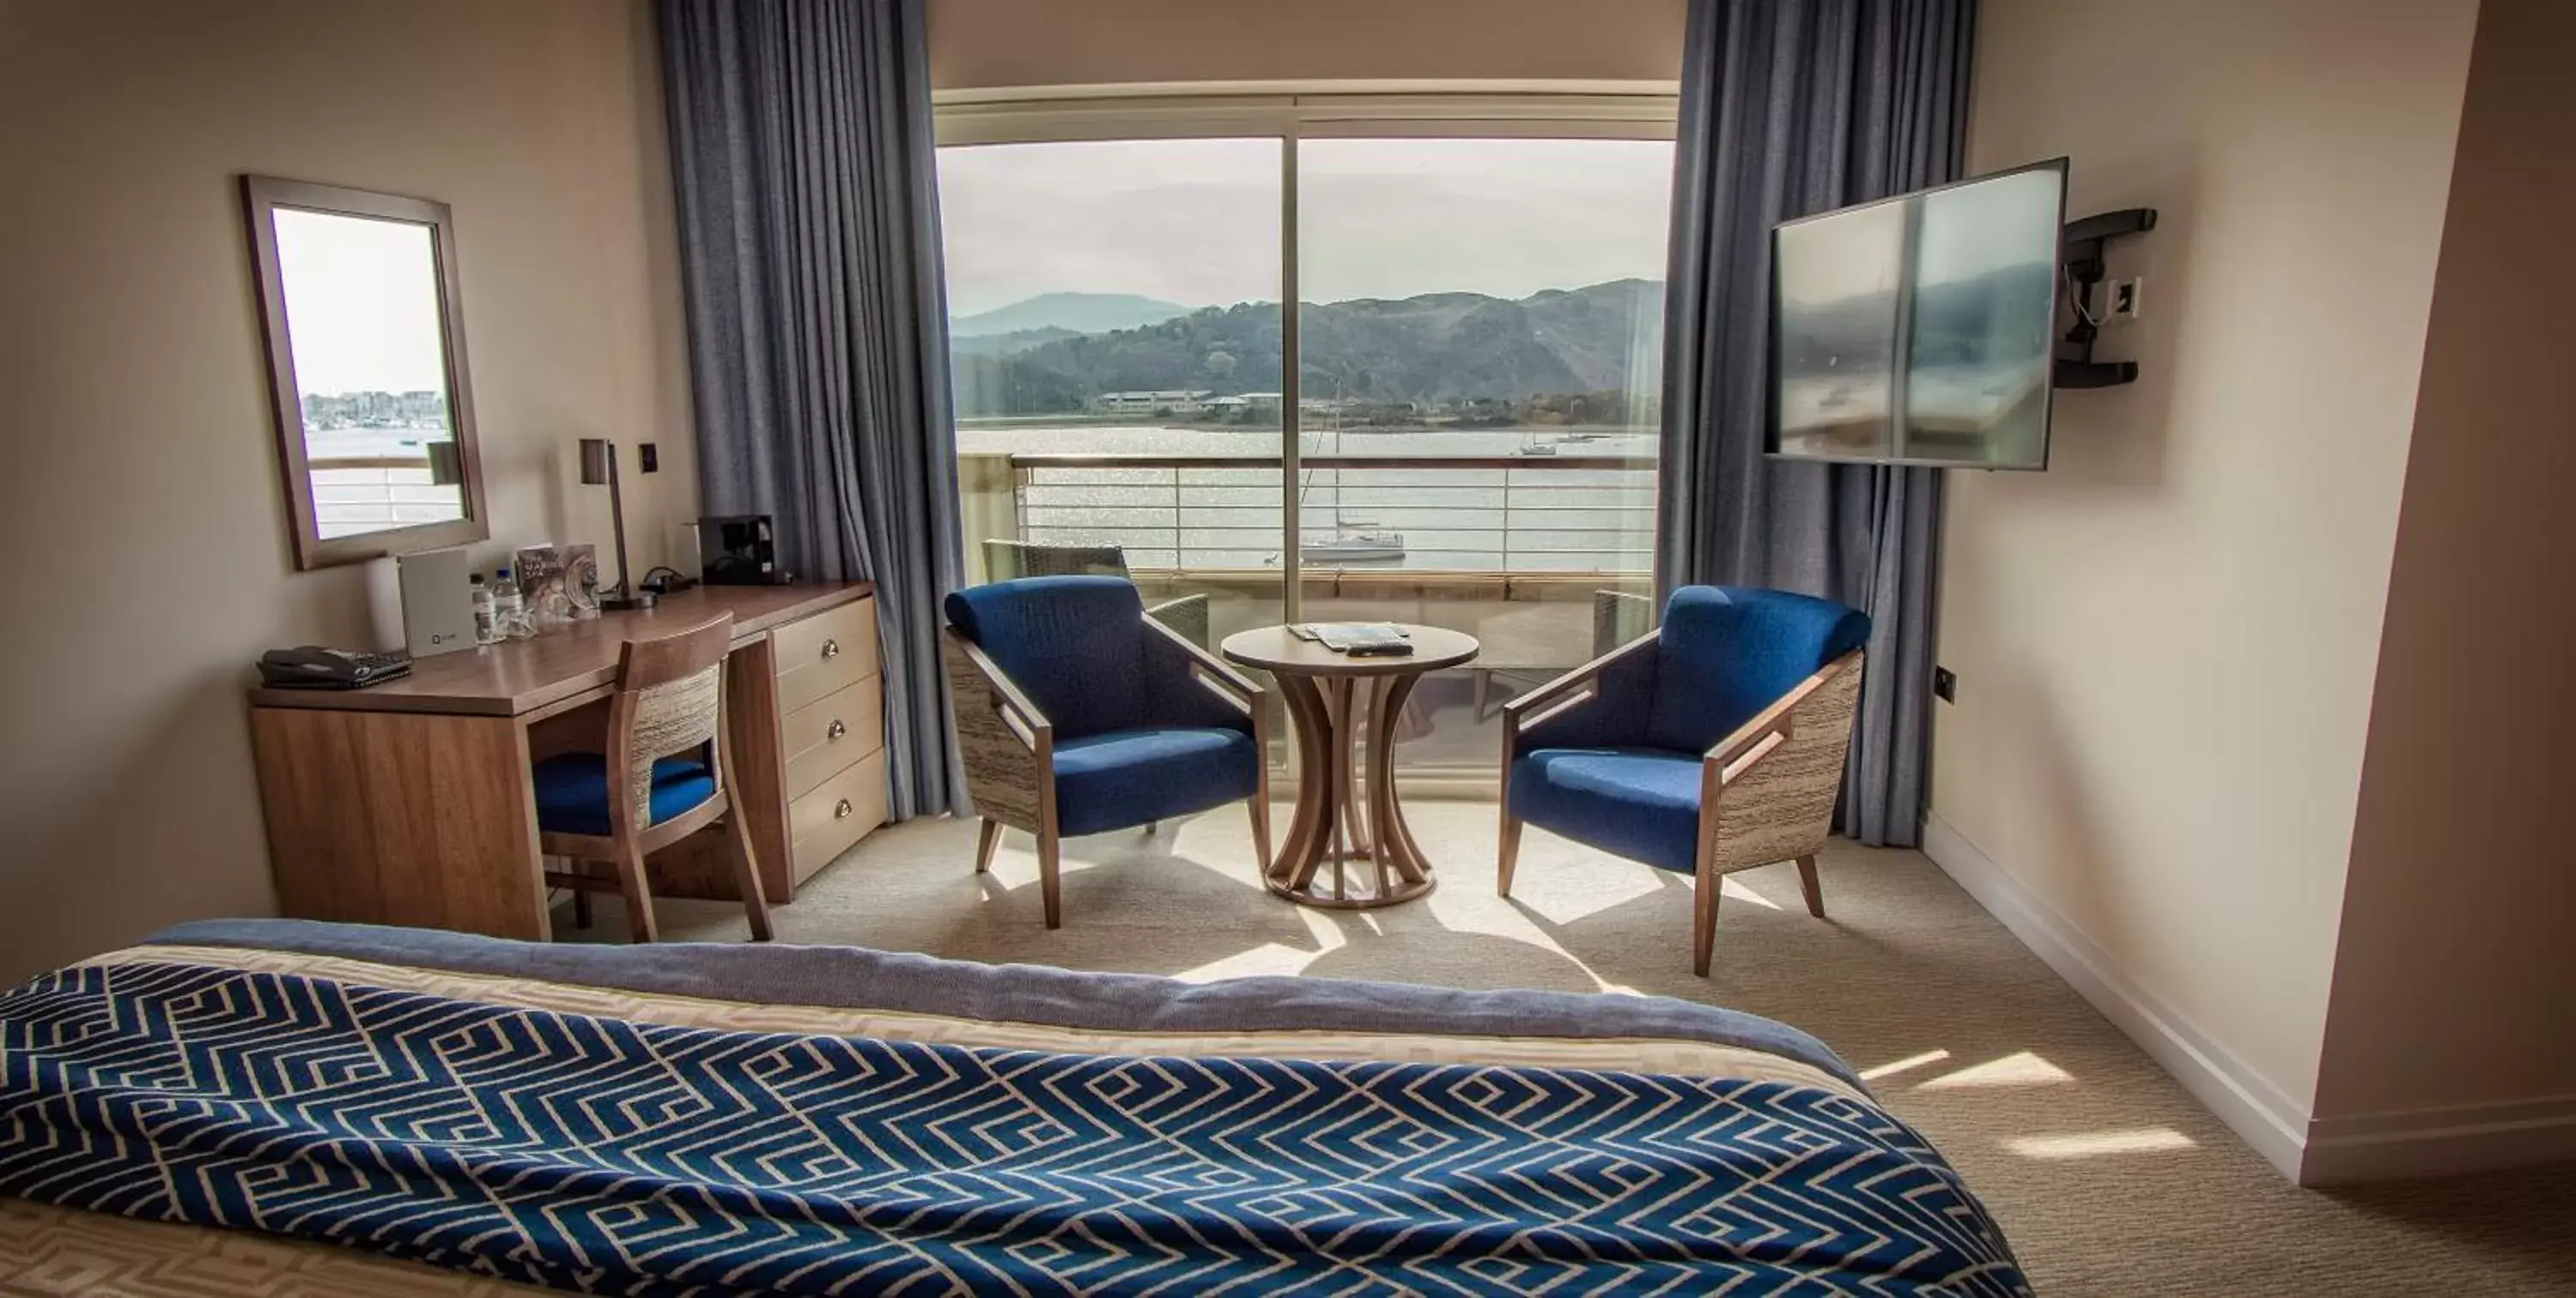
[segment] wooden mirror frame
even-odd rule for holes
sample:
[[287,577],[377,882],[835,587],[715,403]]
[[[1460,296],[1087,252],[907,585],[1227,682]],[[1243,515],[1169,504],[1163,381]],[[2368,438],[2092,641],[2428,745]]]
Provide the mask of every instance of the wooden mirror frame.
[[[245,174],[241,179],[245,214],[256,273],[280,453],[297,569],[306,570],[482,541],[490,536],[467,367],[451,214],[446,204],[424,199]],[[328,538],[320,536],[273,215],[280,207],[430,226],[437,281],[449,413],[459,464],[465,518]]]

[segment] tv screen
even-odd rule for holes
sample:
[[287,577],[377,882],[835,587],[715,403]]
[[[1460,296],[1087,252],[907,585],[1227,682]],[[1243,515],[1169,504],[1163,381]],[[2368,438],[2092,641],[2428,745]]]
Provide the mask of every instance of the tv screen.
[[2047,460],[2052,359],[2067,162],[2064,158],[1783,223],[1773,229],[1770,343],[1771,380],[1767,450],[1789,458],[2002,469],[2043,469]]

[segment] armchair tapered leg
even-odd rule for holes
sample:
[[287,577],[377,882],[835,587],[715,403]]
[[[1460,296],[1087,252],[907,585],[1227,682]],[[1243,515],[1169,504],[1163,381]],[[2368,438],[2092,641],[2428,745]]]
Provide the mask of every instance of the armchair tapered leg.
[[639,944],[657,941],[658,932],[648,885],[643,854],[632,841],[622,844],[620,857],[616,864],[629,920],[630,940]]
[[1696,976],[1707,977],[1711,967],[1716,921],[1718,917],[1722,878],[1703,861],[1696,877],[1694,896],[1694,938],[1693,969]]
[[1051,930],[1061,928],[1060,857],[1059,834],[1050,826],[1038,834],[1038,847],[1043,901],[1046,927]]
[[1500,813],[1497,863],[1498,867],[1497,886],[1498,896],[1509,898],[1514,877],[1522,831],[1522,821],[1510,813],[1507,806]]
[[1004,827],[999,821],[984,817],[980,823],[980,828],[975,870],[978,874],[989,873]]
[[1256,880],[1266,878],[1272,864],[1271,811],[1266,785],[1247,801],[1257,857]]
[[1826,912],[1823,906],[1816,857],[1809,855],[1796,858],[1801,888],[1807,909],[1812,917],[1823,918]]

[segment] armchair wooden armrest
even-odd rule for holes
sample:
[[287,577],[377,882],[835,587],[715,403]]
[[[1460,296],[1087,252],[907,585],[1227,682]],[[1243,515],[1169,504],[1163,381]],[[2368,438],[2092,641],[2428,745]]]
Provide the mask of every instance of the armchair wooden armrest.
[[1513,750],[1520,732],[1598,699],[1598,680],[1602,673],[1616,663],[1632,655],[1651,651],[1658,637],[1651,632],[1504,703],[1501,708],[1506,756]]
[[1150,633],[1161,637],[1188,657],[1190,674],[1211,692],[1254,718],[1258,727],[1264,716],[1267,691],[1251,678],[1178,631],[1149,615],[1146,625]]
[[1523,824],[1513,811],[1510,796],[1513,763],[1525,729],[1591,704],[1600,698],[1599,680],[1604,672],[1631,655],[1652,652],[1659,639],[1655,631],[1646,634],[1501,705],[1502,753],[1497,801],[1499,822],[1497,894],[1508,898]]
[[1053,724],[980,648],[953,628],[942,629],[959,743],[971,798],[984,818],[1035,833],[1053,823]]
[[1855,649],[1816,672],[1706,752],[1703,759],[1718,765],[1730,781],[1747,771],[1794,735],[1800,708],[1830,686],[1846,669],[1857,674],[1864,654]]
[[1146,624],[1150,631],[1165,638],[1187,655],[1193,679],[1249,717],[1259,768],[1250,809],[1257,853],[1265,869],[1271,859],[1270,809],[1270,757],[1271,709],[1268,704],[1269,691],[1246,674],[1168,626],[1149,618]]

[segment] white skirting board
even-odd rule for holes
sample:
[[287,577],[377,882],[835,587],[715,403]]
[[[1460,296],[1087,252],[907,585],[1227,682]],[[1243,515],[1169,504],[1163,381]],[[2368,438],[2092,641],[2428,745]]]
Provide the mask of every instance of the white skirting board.
[[2303,1186],[2453,1173],[2576,1158],[2576,1095],[2529,1102],[2312,1119],[2305,1109],[2157,998],[2130,980],[2098,946],[1938,816],[1926,820],[1922,850],[1946,873],[2280,1172]]
[[2135,1041],[2194,1096],[2288,1178],[2297,1179],[2309,1120],[2303,1108],[2126,976],[2099,947],[1938,816],[1926,820],[1923,851],[2101,1013]]

